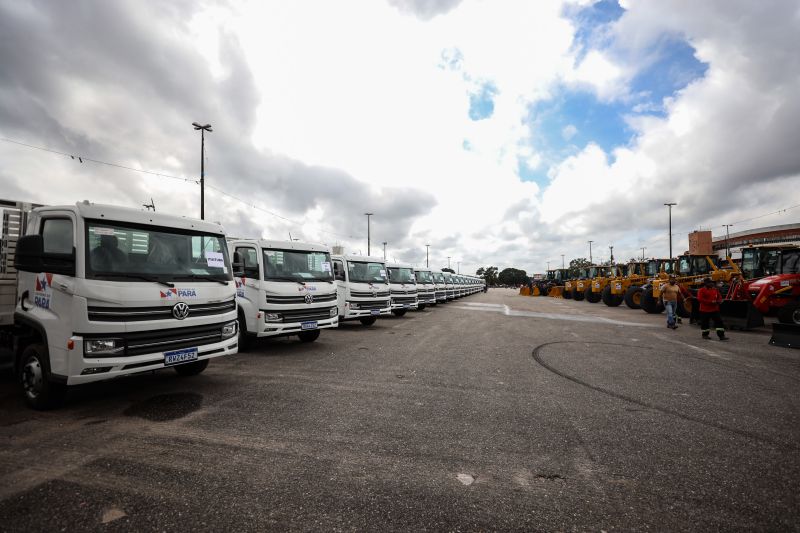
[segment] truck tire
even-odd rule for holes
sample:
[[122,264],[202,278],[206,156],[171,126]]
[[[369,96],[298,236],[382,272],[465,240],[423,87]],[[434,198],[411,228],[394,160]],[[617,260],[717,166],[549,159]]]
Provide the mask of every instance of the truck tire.
[[56,383],[51,380],[49,368],[49,362],[47,348],[42,344],[35,343],[27,346],[23,351],[19,367],[19,379],[22,386],[27,404],[35,410],[48,410],[61,406],[66,396],[67,388],[65,384]]
[[584,295],[583,291],[579,291],[576,287],[572,289],[572,299],[576,301],[582,301],[584,297]]
[[563,290],[562,288],[562,298],[565,299],[572,299],[572,289],[568,290],[567,291],[565,287]]
[[376,322],[377,318],[378,317],[371,316],[369,317],[364,317],[359,319],[362,325],[367,326],[367,327],[372,325]]
[[654,297],[652,293],[652,288],[648,287],[642,290],[640,306],[647,314],[659,314],[664,311],[664,307],[659,300]]
[[619,295],[612,294],[612,290],[610,285],[606,285],[602,293],[601,298],[604,304],[610,307],[616,307],[620,305],[623,301],[623,296]]
[[313,342],[318,339],[320,335],[320,331],[318,328],[317,330],[303,331],[298,334],[298,336],[301,342],[308,343]]
[[641,309],[640,305],[642,292],[642,288],[637,285],[631,285],[626,291],[624,296],[624,300],[627,306],[632,309]]
[[208,359],[197,361],[194,362],[178,365],[174,367],[175,372],[180,376],[185,377],[194,376],[199,374],[203,372],[207,367],[209,363]]
[[417,310],[420,311],[425,309],[426,305],[427,304],[422,303],[418,303]]
[[778,319],[780,323],[800,325],[800,302],[792,302],[782,307],[778,313]]
[[591,286],[585,290],[584,295],[586,301],[590,303],[598,303],[601,299],[601,294],[593,291]]
[[242,353],[247,351],[249,349],[251,340],[247,334],[247,330],[246,321],[243,313],[240,312],[238,315],[238,325],[239,329],[238,336],[238,352]]
[[404,309],[395,309],[397,310],[392,310],[392,312],[395,316],[400,317],[404,316],[406,314],[406,310]]

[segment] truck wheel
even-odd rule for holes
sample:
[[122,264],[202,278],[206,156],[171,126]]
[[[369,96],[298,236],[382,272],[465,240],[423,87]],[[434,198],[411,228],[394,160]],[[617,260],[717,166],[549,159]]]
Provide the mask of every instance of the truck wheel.
[[193,376],[197,375],[203,372],[207,367],[209,363],[209,359],[204,359],[206,360],[202,360],[190,363],[182,364],[174,367],[174,369],[179,376],[185,376],[183,377]]
[[404,309],[398,309],[396,310],[392,310],[392,312],[395,316],[400,317],[404,316],[406,314],[406,310]]
[[374,324],[376,322],[377,318],[378,317],[371,316],[369,317],[364,317],[359,319],[363,326],[370,326]]
[[612,290],[610,285],[606,285],[603,290],[601,297],[604,304],[610,307],[615,307],[620,305],[623,301],[623,297],[619,295],[612,294]]
[[572,299],[572,289],[568,290],[567,291],[565,287],[563,290],[562,288],[562,298],[565,299]]
[[22,386],[27,404],[35,410],[46,410],[56,408],[62,404],[66,395],[67,385],[56,383],[50,380],[50,376],[47,349],[43,344],[31,344],[24,349],[19,367],[19,379]]
[[242,353],[247,351],[250,346],[250,339],[247,334],[246,320],[244,316],[241,312],[238,317],[238,325],[239,329],[238,336],[238,352]]
[[654,297],[652,293],[652,289],[647,290],[643,290],[641,295],[640,306],[646,313],[651,314],[658,314],[664,312],[664,306]]
[[597,303],[600,301],[601,297],[600,293],[594,292],[591,287],[588,287],[584,294],[585,300],[590,303]]
[[417,311],[418,310],[424,310],[426,306],[426,304],[422,303],[418,303]]
[[778,320],[782,323],[800,325],[800,303],[794,302],[786,305],[781,308],[778,313]]
[[316,330],[304,331],[298,334],[300,341],[306,343],[314,342],[320,335],[320,330]]
[[640,305],[642,292],[642,288],[637,285],[631,285],[627,290],[624,296],[624,300],[627,306],[632,309],[640,309]]

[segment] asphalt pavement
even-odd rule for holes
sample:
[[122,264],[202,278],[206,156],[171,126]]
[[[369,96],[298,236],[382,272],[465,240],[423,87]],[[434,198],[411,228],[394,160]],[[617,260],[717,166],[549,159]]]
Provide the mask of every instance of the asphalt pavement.
[[185,379],[168,370],[76,389],[61,410],[40,413],[27,409],[7,372],[0,382],[0,531],[366,530],[461,531],[483,530],[564,531],[800,530],[799,351],[768,346],[768,332],[730,332],[731,341],[701,340],[699,329],[687,324],[675,331],[666,328],[664,317],[584,302],[519,296],[514,290],[493,289],[446,305],[379,321],[372,328],[349,322],[307,345],[293,338],[258,342],[249,352],[215,360],[203,374]]

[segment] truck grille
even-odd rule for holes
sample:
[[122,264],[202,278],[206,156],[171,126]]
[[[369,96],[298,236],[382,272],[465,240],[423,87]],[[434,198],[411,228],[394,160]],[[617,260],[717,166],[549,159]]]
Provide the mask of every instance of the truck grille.
[[374,294],[369,291],[357,291],[351,290],[351,296],[357,298],[366,298],[381,297],[385,297],[389,296],[389,291],[378,291]]
[[414,296],[410,297],[393,297],[393,302],[396,304],[412,304],[416,302],[417,298]]
[[[287,323],[321,320],[326,320],[331,318],[330,311],[334,307],[324,307],[326,308],[302,309],[280,311],[283,317],[282,322]],[[276,312],[274,309],[269,311],[263,311],[272,313]]]
[[[287,296],[269,295],[269,293],[266,297],[267,302],[271,304],[273,303],[278,304],[305,304],[305,294],[294,296]],[[330,302],[336,300],[337,296],[336,293],[321,295],[317,295],[309,292],[313,297],[313,302]]]
[[[173,304],[167,305],[144,307],[122,307],[88,306],[88,320],[96,322],[130,322],[152,320],[161,320],[174,319],[172,312]],[[236,310],[236,301],[232,299],[224,302],[201,304],[189,304],[189,317],[209,316],[227,313]]]
[[389,307],[389,303],[385,300],[380,301],[371,301],[361,302],[363,301],[356,302],[352,302],[358,304],[359,309],[369,310],[374,309],[383,309]]
[[[128,333],[104,333],[100,335],[84,335],[84,339],[103,338],[114,338],[123,340],[125,347],[124,353],[105,356],[106,357],[125,357],[192,347],[197,347],[223,341],[221,330],[224,323],[183,328],[174,328],[165,330]],[[91,355],[90,357],[105,357],[98,355]]]

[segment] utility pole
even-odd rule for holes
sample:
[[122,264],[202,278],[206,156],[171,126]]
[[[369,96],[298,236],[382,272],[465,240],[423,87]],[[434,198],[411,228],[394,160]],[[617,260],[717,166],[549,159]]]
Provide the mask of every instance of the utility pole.
[[430,244],[426,244],[426,267],[429,268],[429,250]]
[[641,250],[642,248],[642,261],[646,260],[645,259],[645,253],[646,247],[642,247]]
[[201,220],[204,220],[204,133],[207,131],[212,133],[212,128],[210,124],[201,125],[197,122],[193,122],[194,130],[201,130],[201,174],[200,179],[201,195],[200,204],[201,202],[200,216]]
[[461,261],[458,261],[457,264],[457,273],[460,274],[460,265]]
[[547,263],[547,271],[551,270],[550,269],[550,261],[545,262]]
[[562,260],[562,269],[566,268],[565,267],[565,264],[564,259],[565,255],[563,254],[561,254]]
[[367,216],[368,241],[368,252],[367,256],[371,256],[370,241],[370,217],[374,214],[369,212],[364,214]]
[[387,242],[385,241],[381,244],[383,244],[383,254],[384,262],[386,259],[386,248]]
[[593,240],[590,240],[588,241],[589,245],[589,256],[590,264],[592,264],[592,243],[594,242]]
[[451,261],[450,263],[451,257],[449,256],[447,257],[448,261],[448,269],[451,269]]
[[677,203],[672,202],[663,204],[668,207],[669,211],[669,257],[671,261],[673,256],[672,247],[672,236],[671,215],[671,211],[673,206],[677,205]]
[[734,225],[732,224],[725,224],[722,226],[726,227],[726,259],[731,257],[730,256],[729,235],[729,228]]
[[614,261],[613,250],[614,246],[613,245],[609,245],[610,251],[610,262],[612,266],[614,265]]

